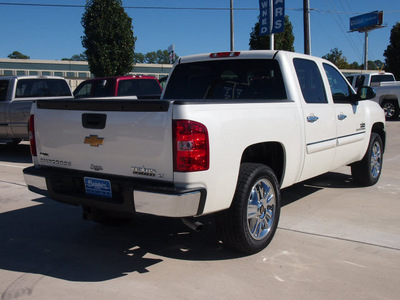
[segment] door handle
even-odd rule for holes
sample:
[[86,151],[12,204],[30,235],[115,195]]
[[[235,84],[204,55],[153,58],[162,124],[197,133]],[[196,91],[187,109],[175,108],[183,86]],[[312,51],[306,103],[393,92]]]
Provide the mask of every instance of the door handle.
[[314,115],[311,115],[307,117],[307,122],[312,123],[316,122],[319,118],[318,117]]
[[340,113],[337,117],[339,118],[337,119],[341,121],[347,118],[347,116],[341,113],[341,115]]

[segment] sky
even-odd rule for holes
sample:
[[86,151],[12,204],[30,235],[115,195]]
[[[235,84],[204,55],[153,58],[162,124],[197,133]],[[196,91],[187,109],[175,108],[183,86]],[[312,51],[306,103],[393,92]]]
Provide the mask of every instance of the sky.
[[[144,53],[166,49],[173,44],[177,55],[182,56],[194,54],[230,50],[230,0],[121,0],[127,14],[132,18],[134,33],[137,39],[134,51]],[[82,31],[81,20],[86,0],[0,0],[0,28],[4,28],[0,42],[0,58],[5,58],[14,51],[19,51],[32,59],[51,60],[59,60],[83,53],[84,49],[81,44]],[[394,25],[400,21],[400,0],[310,0],[311,55],[322,57],[337,47],[347,59],[349,63],[355,62],[362,64],[364,60],[364,34],[356,32],[350,33],[350,18],[362,14],[378,10],[384,11],[384,28],[374,30],[369,33],[368,59],[385,61],[383,54],[390,42],[390,32]],[[248,50],[250,34],[259,16],[259,0],[234,0],[234,50]],[[295,37],[294,47],[296,52],[304,53],[304,45],[302,0],[285,0],[285,12],[292,24]]]

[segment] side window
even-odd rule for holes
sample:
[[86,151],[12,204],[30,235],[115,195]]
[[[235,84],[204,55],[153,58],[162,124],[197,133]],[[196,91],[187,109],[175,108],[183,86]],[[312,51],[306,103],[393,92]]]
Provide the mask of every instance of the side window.
[[323,64],[326,74],[328,78],[331,90],[334,103],[350,103],[351,101],[352,92],[350,87],[347,82],[335,68],[330,65],[326,64]]
[[9,81],[7,80],[0,80],[0,102],[5,101],[6,101],[7,91],[8,91]]
[[304,98],[307,103],[328,103],[322,79],[318,67],[315,62],[310,60],[296,58],[293,60],[298,80],[301,87],[302,93]]
[[74,92],[74,96],[77,98],[89,97],[91,96],[92,82],[88,81],[86,82],[84,82],[77,87]]

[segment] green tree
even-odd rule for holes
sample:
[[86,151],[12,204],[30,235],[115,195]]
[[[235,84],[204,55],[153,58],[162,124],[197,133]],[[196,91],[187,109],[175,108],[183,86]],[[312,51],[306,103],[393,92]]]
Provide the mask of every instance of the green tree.
[[135,52],[134,55],[134,61],[135,65],[137,63],[145,63],[145,56],[144,54],[139,52]]
[[88,0],[85,9],[81,22],[84,29],[84,36],[81,37],[82,45],[86,49],[85,53],[88,61],[90,70],[96,77],[124,75],[132,70],[134,61],[134,48],[136,39],[133,35],[132,19],[128,15],[123,9],[121,0]]
[[375,60],[374,63],[377,69],[380,70],[384,68],[385,64],[380,60]]
[[392,72],[397,80],[400,80],[400,24],[398,21],[393,27],[391,31],[390,39],[390,43],[384,53],[386,66],[385,70]]
[[30,57],[21,53],[17,51],[16,51],[12,52],[12,53],[8,55],[8,58],[13,59],[30,59]]
[[343,52],[336,47],[333,49],[331,49],[330,53],[327,54],[322,57],[323,58],[328,60],[334,64],[340,69],[345,69],[349,68],[349,63],[348,65],[346,57],[343,56]]
[[356,70],[361,69],[361,66],[358,64],[360,63],[354,62],[353,63],[348,65],[348,69],[351,69]]
[[157,62],[157,54],[154,50],[153,52],[149,52],[145,54],[145,62],[149,64],[156,64]]
[[[279,50],[285,50],[294,52],[294,42],[295,38],[293,32],[293,26],[289,19],[289,18],[286,14],[284,22],[284,31],[280,33],[274,34],[274,49]],[[259,20],[255,25],[250,34],[250,38],[249,42],[250,50],[266,50],[270,49],[270,36],[268,35],[259,37],[259,32],[260,24]]]
[[[169,54],[167,50],[156,50],[158,51],[149,52],[145,54],[141,53],[135,53],[134,56],[134,62],[137,63],[161,64],[170,64],[170,59]],[[172,61],[174,62],[180,57],[175,54],[175,59]]]
[[170,62],[169,58],[169,54],[167,50],[157,50],[157,63],[160,64],[169,64]]
[[70,58],[64,58],[60,60],[64,61],[86,61],[87,59],[86,55],[82,53],[83,54],[76,54],[74,55]]

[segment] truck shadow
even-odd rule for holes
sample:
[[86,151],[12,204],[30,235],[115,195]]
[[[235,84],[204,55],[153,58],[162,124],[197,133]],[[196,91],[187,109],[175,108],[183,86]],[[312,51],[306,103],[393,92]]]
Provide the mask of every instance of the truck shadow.
[[125,276],[127,274],[137,272],[141,274],[149,272],[152,266],[161,262],[166,258],[171,258],[185,260],[223,260],[241,257],[240,254],[229,252],[217,243],[215,227],[212,219],[204,218],[205,228],[202,232],[194,232],[185,226],[180,220],[174,219],[149,216],[140,216],[138,220],[124,226],[112,227],[106,227],[95,223],[81,220],[81,208],[61,204],[47,198],[35,199],[36,205],[24,208],[6,212],[0,214],[0,269],[33,274],[39,274],[71,281],[97,282]]
[[284,189],[281,191],[282,203],[282,207],[290,204],[314,193],[325,188],[336,188],[341,189],[354,188],[358,187],[352,181],[351,175],[341,173],[333,172],[329,172],[319,176],[305,181]]
[[29,143],[24,142],[20,143],[21,144],[10,146],[12,145],[0,145],[0,161],[14,162],[19,163],[32,163],[32,160],[30,151],[30,147]]
[[[205,225],[201,232],[194,232],[177,219],[148,216],[140,216],[132,223],[117,227],[108,227],[81,220],[81,208],[61,204],[47,198],[40,198],[32,201],[29,207],[0,213],[0,239],[2,243],[0,250],[0,269],[35,275],[39,274],[71,281],[99,282],[120,277],[136,272],[140,274],[150,272],[153,265],[161,263],[165,260],[170,259],[193,261],[215,261],[240,258],[244,255],[226,250],[218,240],[213,216],[207,216],[200,219]],[[349,181],[349,176],[337,173],[329,173],[282,191],[283,205],[288,205],[326,187],[341,188],[355,187]],[[11,285],[5,292],[16,293]]]

